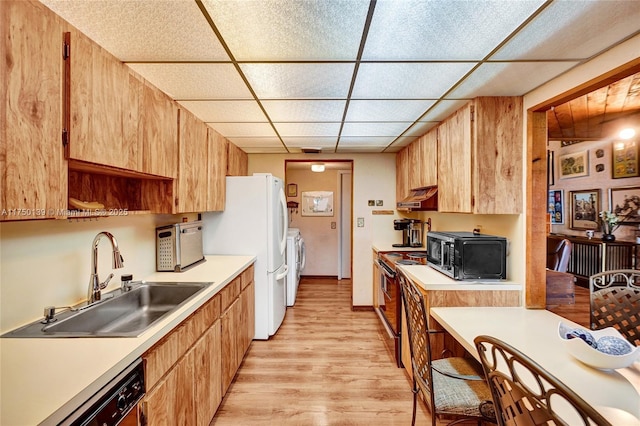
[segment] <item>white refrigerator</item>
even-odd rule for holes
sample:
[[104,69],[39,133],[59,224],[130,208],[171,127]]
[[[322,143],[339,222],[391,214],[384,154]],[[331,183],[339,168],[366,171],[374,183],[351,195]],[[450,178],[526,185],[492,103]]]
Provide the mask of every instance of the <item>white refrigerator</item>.
[[234,176],[226,178],[226,193],[225,210],[221,212],[207,212],[202,214],[203,226],[203,248],[205,254],[230,255],[256,255],[256,261],[254,266],[255,300],[255,339],[265,340],[275,333],[284,319],[286,311],[286,278],[288,269],[285,260],[288,218],[283,181],[270,174],[255,174],[251,176]]

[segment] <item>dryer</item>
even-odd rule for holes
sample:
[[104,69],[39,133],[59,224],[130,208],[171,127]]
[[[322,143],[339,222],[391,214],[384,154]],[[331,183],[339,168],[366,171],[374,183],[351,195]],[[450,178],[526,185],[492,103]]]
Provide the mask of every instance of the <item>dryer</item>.
[[295,228],[289,228],[287,236],[287,241],[286,260],[288,268],[287,285],[287,306],[294,306],[300,278],[300,273],[304,267],[305,259],[305,255],[304,240],[301,235],[299,229]]

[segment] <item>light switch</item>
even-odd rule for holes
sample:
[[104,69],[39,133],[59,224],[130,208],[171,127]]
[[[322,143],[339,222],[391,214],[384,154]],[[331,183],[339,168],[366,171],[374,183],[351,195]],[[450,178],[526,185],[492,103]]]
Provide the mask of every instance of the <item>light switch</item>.
[[364,227],[364,219],[363,217],[359,217],[358,219],[357,217],[357,227]]

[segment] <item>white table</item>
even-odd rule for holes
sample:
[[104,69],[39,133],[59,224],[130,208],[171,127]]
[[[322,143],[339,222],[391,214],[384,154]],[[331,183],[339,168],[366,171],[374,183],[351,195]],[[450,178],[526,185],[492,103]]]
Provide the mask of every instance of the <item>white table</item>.
[[572,357],[562,346],[557,330],[559,321],[578,327],[578,325],[549,311],[506,307],[480,307],[448,308],[431,308],[430,315],[470,353],[477,358],[478,356],[473,339],[479,335],[489,335],[505,341],[526,354],[573,390],[597,410],[614,425],[640,425],[640,366],[640,362],[636,362],[628,368],[606,371],[591,368]]

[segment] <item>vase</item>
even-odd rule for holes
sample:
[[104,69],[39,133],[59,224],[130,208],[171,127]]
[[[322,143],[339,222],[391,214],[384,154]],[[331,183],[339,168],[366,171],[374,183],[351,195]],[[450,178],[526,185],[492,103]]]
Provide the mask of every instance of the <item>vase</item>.
[[602,241],[608,242],[612,242],[615,241],[615,235],[611,234],[606,234],[606,233],[602,235]]

